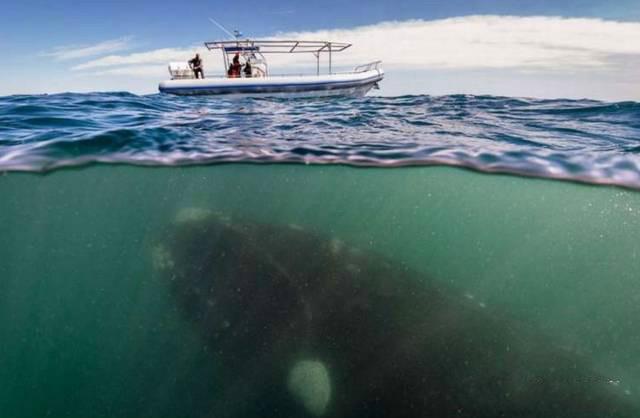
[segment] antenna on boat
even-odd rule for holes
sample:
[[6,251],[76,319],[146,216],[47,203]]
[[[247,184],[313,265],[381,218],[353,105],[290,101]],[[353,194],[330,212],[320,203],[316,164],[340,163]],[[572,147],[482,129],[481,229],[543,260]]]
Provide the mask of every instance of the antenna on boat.
[[229,31],[222,25],[215,20],[213,18],[209,17],[209,20],[213,23],[220,29],[233,39],[237,38],[238,37]]

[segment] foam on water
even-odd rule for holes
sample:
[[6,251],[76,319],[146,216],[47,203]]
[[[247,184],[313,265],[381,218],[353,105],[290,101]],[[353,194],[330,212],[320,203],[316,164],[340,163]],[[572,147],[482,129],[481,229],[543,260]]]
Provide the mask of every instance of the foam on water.
[[463,95],[437,97],[415,96],[384,98],[301,100],[252,99],[229,101],[216,98],[184,98],[161,95],[137,96],[126,93],[94,93],[39,96],[13,96],[0,98],[0,170],[46,171],[54,168],[99,162],[147,165],[176,165],[224,162],[291,162],[319,164],[329,163],[372,166],[451,165],[481,170],[640,188],[640,104],[634,102],[606,103],[589,100],[545,100]]

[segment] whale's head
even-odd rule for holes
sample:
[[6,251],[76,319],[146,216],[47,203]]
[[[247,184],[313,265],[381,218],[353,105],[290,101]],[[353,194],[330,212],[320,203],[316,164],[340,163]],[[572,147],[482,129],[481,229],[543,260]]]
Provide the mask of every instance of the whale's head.
[[331,387],[327,365],[316,358],[305,358],[309,346],[307,337],[309,314],[299,287],[304,285],[304,279],[289,256],[295,249],[278,247],[275,242],[295,242],[296,234],[302,233],[299,227],[275,228],[264,225],[236,221],[222,214],[200,209],[186,209],[179,212],[163,236],[154,246],[151,256],[155,271],[168,283],[182,315],[199,330],[209,351],[216,357],[229,375],[228,380],[242,382],[234,387],[233,399],[253,396],[261,390],[252,386],[250,382],[271,382],[268,396],[263,397],[283,408],[307,416],[315,417],[325,415],[331,396]]
[[235,222],[229,217],[219,213],[198,209],[186,209],[179,212],[164,238],[153,249],[152,256],[154,267],[168,282],[181,310],[187,319],[206,331],[206,336],[213,349],[218,351],[231,350],[239,361],[246,360],[260,352],[260,347],[274,347],[276,339],[299,326],[300,314],[304,309],[289,267],[283,263],[281,254],[275,254],[276,249],[269,246],[275,232],[255,224]]

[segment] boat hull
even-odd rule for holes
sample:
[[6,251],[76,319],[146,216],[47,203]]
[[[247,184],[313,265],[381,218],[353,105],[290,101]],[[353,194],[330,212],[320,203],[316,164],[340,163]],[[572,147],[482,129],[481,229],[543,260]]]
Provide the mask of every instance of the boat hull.
[[378,69],[357,73],[324,75],[320,76],[283,76],[259,78],[220,78],[169,80],[161,82],[159,86],[159,92],[180,95],[212,95],[230,97],[315,97],[338,96],[360,97],[366,95],[384,76],[383,71]]

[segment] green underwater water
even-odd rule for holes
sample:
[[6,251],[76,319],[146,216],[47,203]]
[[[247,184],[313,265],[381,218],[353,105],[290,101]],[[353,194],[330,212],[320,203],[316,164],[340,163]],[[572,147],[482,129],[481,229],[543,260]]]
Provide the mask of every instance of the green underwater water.
[[210,166],[153,168],[112,165],[54,171],[48,174],[6,173],[0,177],[0,417],[175,417],[212,416],[211,397],[223,382],[193,327],[182,318],[167,286],[152,273],[151,252],[154,240],[182,208],[208,208],[260,222],[297,225],[337,237],[364,250],[378,252],[456,288],[467,297],[531,323],[560,345],[590,358],[599,372],[615,381],[633,399],[640,393],[640,258],[640,193],[616,188],[510,176],[481,174],[461,169],[440,167],[383,169],[328,166],[227,164]]

